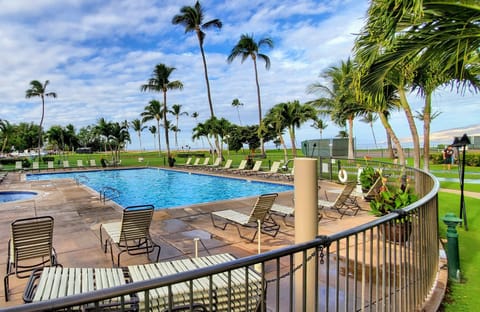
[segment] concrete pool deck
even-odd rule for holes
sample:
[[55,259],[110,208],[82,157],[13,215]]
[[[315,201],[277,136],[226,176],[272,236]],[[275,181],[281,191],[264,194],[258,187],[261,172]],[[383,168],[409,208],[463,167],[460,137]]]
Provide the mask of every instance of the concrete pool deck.
[[[55,218],[54,237],[54,244],[58,257],[58,261],[65,267],[112,267],[110,252],[104,253],[99,240],[99,224],[121,220],[121,207],[110,201],[103,203],[99,200],[98,194],[70,179],[43,181],[23,181],[21,173],[11,172],[0,185],[0,191],[20,190],[25,191],[34,191],[40,193],[35,199],[0,204],[0,265],[6,267],[7,245],[10,234],[10,223],[17,219],[45,215],[49,215]],[[211,254],[228,252],[237,257],[243,257],[257,253],[257,239],[252,244],[239,237],[234,227],[228,227],[225,231],[212,227],[209,212],[224,209],[234,209],[245,213],[249,212],[255,198],[245,198],[238,200],[231,200],[172,209],[156,211],[151,228],[151,233],[154,241],[161,245],[160,261],[177,259],[195,255],[195,247],[194,238],[200,238],[199,255],[207,255],[206,247]],[[319,225],[319,234],[330,234],[368,222],[375,218],[361,209],[355,217],[346,215],[340,221],[323,218]],[[283,220],[277,219],[281,226],[280,233],[274,238],[262,234],[262,252],[290,245],[294,242],[294,228],[283,225]],[[10,302],[5,302],[2,282],[0,294],[0,307],[7,307],[23,303],[22,296],[27,280],[10,277]],[[123,255],[121,266],[146,263],[150,260],[144,255],[135,256]],[[293,191],[280,193],[276,203],[292,206]],[[337,183],[321,182],[320,197],[324,197],[324,192],[341,188]],[[360,199],[360,204],[366,208],[369,204]]]

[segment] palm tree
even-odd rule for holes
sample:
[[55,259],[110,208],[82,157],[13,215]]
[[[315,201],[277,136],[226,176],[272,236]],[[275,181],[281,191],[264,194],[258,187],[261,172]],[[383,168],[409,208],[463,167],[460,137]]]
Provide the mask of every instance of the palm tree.
[[204,12],[198,0],[193,7],[189,6],[185,6],[180,9],[180,14],[175,15],[172,20],[172,22],[175,26],[179,24],[185,26],[185,33],[194,31],[196,33],[199,43],[204,69],[205,78],[206,82],[209,105],[210,109],[211,117],[215,117],[213,106],[208,75],[206,59],[204,50],[203,46],[205,37],[206,35],[203,30],[207,30],[213,27],[221,29],[223,23],[218,19],[214,19],[204,23],[203,21],[204,17]]
[[322,139],[323,134],[323,130],[325,130],[328,126],[328,124],[322,119],[317,117],[313,119],[313,123],[314,122],[311,126],[314,128],[319,130],[320,132],[320,139]]
[[367,112],[360,120],[362,122],[366,123],[370,126],[372,134],[372,136],[374,140],[375,147],[378,148],[376,139],[375,134],[373,128],[373,123],[378,120],[378,115],[375,114],[371,112]]
[[143,116],[142,122],[146,122],[155,119],[157,123],[156,130],[157,128],[158,134],[158,146],[159,156],[161,156],[161,148],[160,127],[160,120],[162,120],[164,114],[163,113],[160,102],[156,100],[150,100],[149,105],[145,106],[144,110],[145,111],[141,113],[142,118]]
[[142,151],[141,132],[147,128],[147,126],[143,125],[143,122],[139,119],[135,119],[131,121],[131,125],[134,131],[137,132],[137,133],[139,140],[140,151]]
[[154,138],[154,149],[156,149],[156,139],[157,127],[153,125],[152,125],[148,127],[148,130],[151,131],[149,132],[153,134]]
[[[480,43],[480,26],[477,21],[480,16],[480,7],[479,3],[448,0],[439,2],[418,0],[400,2],[393,0],[386,1],[372,1],[369,10],[369,17],[361,33],[356,42],[356,53],[363,61],[365,67],[362,84],[363,88],[369,88],[374,93],[380,94],[384,83],[395,83],[398,89],[402,106],[405,112],[410,128],[414,145],[414,166],[418,168],[420,164],[420,145],[418,135],[411,110],[404,94],[404,88],[419,88],[425,97],[424,118],[424,156],[428,157],[430,124],[431,120],[431,92],[440,85],[449,80],[462,81],[467,81],[478,87],[477,77],[471,72],[478,72],[478,47]],[[428,171],[428,159],[425,158],[424,166]],[[424,77],[418,80],[418,74]]]
[[[256,43],[252,35],[242,34],[239,41],[233,48],[230,54],[227,59],[228,63],[232,63],[234,59],[238,57],[242,58],[241,62],[243,63],[248,57],[252,58],[254,67],[255,79],[257,91],[258,110],[259,120],[259,127],[262,122],[262,115],[261,96],[258,75],[257,63],[257,59],[261,59],[265,62],[265,66],[267,70],[270,68],[270,61],[269,57],[265,54],[260,53],[259,50],[264,46],[269,48],[273,48],[273,43],[272,39],[268,38],[262,38]],[[264,139],[260,138],[261,144],[262,155],[265,155],[263,140]]]
[[326,85],[319,83],[315,83],[310,85],[307,90],[310,93],[319,93],[326,96],[310,102],[309,103],[319,108],[320,115],[330,115],[331,119],[339,126],[343,126],[348,123],[348,138],[348,158],[353,160],[353,122],[355,117],[361,113],[362,109],[357,100],[357,95],[353,84],[353,80],[355,72],[355,64],[349,59],[346,61],[342,61],[340,66],[331,66],[322,73],[322,77],[331,81],[331,86]]
[[188,116],[188,112],[183,112],[181,111],[182,105],[178,104],[174,104],[169,112],[176,118],[176,123],[174,127],[175,129],[173,130],[175,134],[175,144],[178,150],[178,141],[177,134],[180,130],[179,125],[179,117],[183,115]]
[[4,119],[0,119],[0,131],[2,135],[3,141],[1,152],[2,153],[3,153],[10,137],[15,134],[15,129],[8,121]]
[[167,97],[166,95],[168,90],[183,89],[183,85],[179,80],[173,81],[169,81],[169,75],[176,69],[173,67],[169,67],[163,64],[157,64],[153,72],[151,77],[146,84],[141,86],[141,91],[146,91],[163,92],[163,115],[165,135],[165,139],[167,151],[167,155],[170,165],[171,157],[168,131],[167,118]]
[[242,104],[238,98],[236,98],[232,101],[231,105],[236,108],[239,120],[240,127],[242,125],[241,118],[240,119],[240,114],[239,107],[244,105],[243,102]]
[[46,92],[46,89],[49,83],[49,80],[46,80],[43,85],[37,80],[30,81],[30,89],[26,90],[26,98],[36,97],[40,97],[42,102],[42,112],[41,119],[39,125],[38,150],[39,160],[41,156],[42,131],[42,128],[44,119],[45,111],[45,97],[51,97],[56,98],[57,94],[54,92]]

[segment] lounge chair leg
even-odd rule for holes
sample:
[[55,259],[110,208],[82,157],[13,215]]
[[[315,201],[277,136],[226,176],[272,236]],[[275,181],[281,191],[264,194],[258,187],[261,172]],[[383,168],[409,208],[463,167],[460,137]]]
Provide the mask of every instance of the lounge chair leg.
[[4,289],[5,297],[5,301],[9,301],[9,275],[11,274],[7,274],[4,278]]

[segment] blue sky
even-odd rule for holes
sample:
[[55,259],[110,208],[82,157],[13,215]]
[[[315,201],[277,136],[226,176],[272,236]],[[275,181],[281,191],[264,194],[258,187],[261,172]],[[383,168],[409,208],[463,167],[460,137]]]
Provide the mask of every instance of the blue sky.
[[[33,3],[27,0],[0,0],[0,55],[1,59],[0,92],[0,117],[13,123],[26,122],[38,123],[41,115],[41,104],[38,98],[24,99],[31,80],[50,81],[49,90],[58,93],[58,99],[47,99],[45,126],[74,124],[77,130],[81,127],[94,124],[102,117],[109,121],[130,121],[137,118],[151,99],[163,100],[161,94],[140,92],[140,87],[150,76],[156,64],[163,63],[176,69],[170,79],[183,81],[183,91],[168,91],[168,105],[180,104],[187,113],[198,112],[200,123],[209,117],[209,111],[202,63],[196,36],[192,33],[184,34],[184,27],[171,24],[172,17],[185,5],[194,5],[194,0],[138,0],[134,1],[66,0],[38,0]],[[355,34],[359,32],[364,22],[368,1],[360,0],[316,1],[312,0],[286,1],[257,1],[253,0],[225,1],[204,0],[200,2],[205,11],[205,21],[218,17],[223,23],[222,29],[208,31],[204,43],[207,60],[215,114],[239,124],[238,113],[231,105],[233,99],[238,98],[245,105],[239,108],[242,125],[257,123],[258,115],[253,67],[250,58],[242,64],[239,59],[229,65],[225,60],[242,33],[253,34],[256,40],[267,36],[273,38],[275,49],[262,51],[270,57],[271,67],[269,71],[259,62],[259,75],[264,113],[276,103],[295,100],[303,102],[316,97],[305,92],[309,84],[322,81],[318,74],[350,56]],[[433,132],[478,124],[478,96],[467,93],[462,97],[447,89],[435,92],[432,110],[442,112],[432,125]],[[179,146],[205,147],[201,141],[191,142],[192,129],[198,122],[191,117],[182,116],[180,120]],[[353,126],[358,148],[374,147],[371,128],[357,120]],[[394,113],[391,120],[394,129],[400,138],[409,138],[409,130],[403,113]],[[297,131],[297,144],[306,139],[318,139],[319,133],[307,123]],[[154,149],[154,139],[149,131],[142,133],[142,148]],[[378,121],[373,128],[378,142],[384,145],[385,131]],[[340,129],[328,120],[329,125],[323,134],[324,138],[335,137]],[[411,94],[410,101],[413,111],[422,109],[422,100]],[[139,149],[138,136],[132,131],[130,149]],[[450,142],[451,131],[444,137],[434,137],[433,141]],[[422,124],[417,125],[421,135]]]

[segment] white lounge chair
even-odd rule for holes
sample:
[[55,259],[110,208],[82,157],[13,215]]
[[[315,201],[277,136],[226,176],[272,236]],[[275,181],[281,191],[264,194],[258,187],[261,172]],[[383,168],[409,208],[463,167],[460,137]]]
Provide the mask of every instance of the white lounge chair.
[[[149,303],[151,311],[170,311],[170,307],[174,311],[229,311],[257,311],[262,297],[262,279],[260,274],[251,268],[239,268],[231,271],[212,275],[211,279],[207,277],[198,278],[190,282],[177,283],[169,290],[166,286],[149,290]],[[231,254],[219,254],[203,257],[128,266],[128,270],[133,282],[137,282],[212,266],[235,260]],[[138,293],[140,311],[145,311],[145,292]]]
[[53,170],[55,169],[54,164],[54,162],[52,161],[48,161],[47,163],[47,167],[50,171],[50,169]]
[[23,165],[22,161],[16,161],[15,164],[15,170],[21,170],[23,169]]
[[[25,289],[23,298],[26,303],[37,302],[56,299],[88,292],[120,286],[131,282],[128,272],[125,268],[75,268],[47,267],[42,270],[41,274],[32,274]],[[105,311],[109,311],[117,310],[122,303],[123,298],[123,308],[127,311],[138,311],[138,297],[135,295],[124,295],[126,296],[102,300],[99,304],[100,310],[104,311],[102,308],[105,307]],[[79,311],[88,311],[96,309],[92,303],[78,308]]]
[[260,172],[261,167],[262,163],[262,161],[260,160],[256,161],[255,162],[253,168],[249,170],[243,170],[239,171],[240,174],[245,175],[252,175],[257,173]]
[[337,211],[340,215],[340,219],[344,216],[347,210],[353,210],[353,215],[357,214],[360,208],[358,204],[355,199],[350,198],[351,195],[356,186],[356,183],[346,183],[341,193],[336,197],[335,201],[322,200],[318,200],[318,205],[320,210],[323,210],[324,208],[333,209]]
[[236,168],[228,169],[227,172],[235,173],[239,172],[243,170],[245,170],[247,162],[248,161],[244,159],[243,161],[242,159],[238,167]]
[[[156,261],[158,261],[160,253],[161,247],[152,240],[149,232],[154,210],[153,205],[141,205],[137,206],[132,206],[128,207],[123,210],[122,220],[118,222],[108,223],[100,225],[100,242],[106,254],[108,245],[110,245],[111,256],[112,264],[115,264],[113,254],[113,245],[116,245],[120,250],[117,256],[117,265],[120,266],[120,257],[125,252],[131,255],[146,254],[152,253],[157,249]],[[102,232],[105,232],[106,236],[104,241]]]
[[[234,210],[225,210],[212,212],[211,215],[212,224],[216,227],[225,230],[228,224],[235,226],[237,229],[239,236],[252,242],[255,238],[258,231],[258,221],[260,221],[262,232],[275,238],[279,230],[279,226],[270,215],[270,210],[278,194],[273,193],[271,194],[263,194],[258,197],[249,215],[244,214]],[[240,227],[255,228],[255,232],[251,238],[244,236],[240,230]],[[224,223],[221,225],[217,224],[219,221]]]
[[70,168],[70,165],[68,160],[64,160],[63,163],[63,168],[65,169]]
[[39,170],[39,162],[37,161],[33,161],[32,164],[32,170]]
[[79,168],[83,168],[84,167],[83,160],[82,159],[78,159],[77,162],[77,167]]
[[54,219],[50,216],[42,216],[15,220],[11,225],[11,237],[8,243],[7,252],[7,265],[6,274],[4,278],[4,282],[5,300],[8,301],[9,293],[9,277],[13,275],[19,278],[24,278],[29,277],[31,272],[35,269],[41,268],[45,266],[58,266],[55,250],[53,247],[53,237]]
[[97,167],[96,160],[95,159],[92,159],[89,161],[90,167]]

